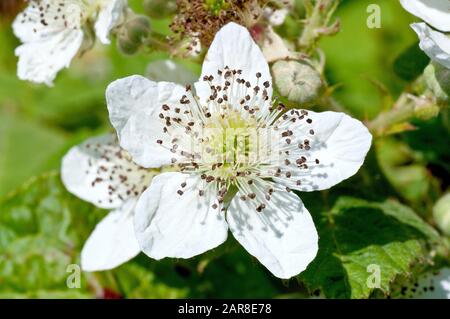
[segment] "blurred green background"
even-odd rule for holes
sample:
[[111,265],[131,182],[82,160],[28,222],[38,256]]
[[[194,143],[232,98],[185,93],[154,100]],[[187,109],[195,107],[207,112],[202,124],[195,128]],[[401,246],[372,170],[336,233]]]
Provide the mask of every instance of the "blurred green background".
[[[168,57],[165,53],[144,53],[131,57],[122,56],[113,45],[96,47],[72,63],[70,69],[60,72],[52,89],[17,80],[14,48],[20,44],[11,31],[12,12],[3,11],[0,20],[0,297],[116,297],[139,298],[206,297],[306,297],[305,284],[300,281],[283,282],[274,277],[253,259],[230,238],[225,246],[192,260],[169,260],[154,262],[142,255],[115,270],[96,274],[82,274],[82,289],[68,289],[66,285],[66,265],[79,261],[79,251],[97,221],[106,213],[72,197],[62,187],[57,174],[62,156],[72,146],[91,136],[111,129],[108,121],[104,95],[106,86],[115,79],[133,74],[144,74],[148,62]],[[367,6],[375,1],[349,0],[343,2],[336,15],[340,17],[342,28],[339,35],[323,39],[320,44],[327,58],[326,75],[331,83],[338,85],[335,96],[348,112],[362,120],[372,119],[381,111],[387,108],[408,84],[394,74],[392,64],[398,55],[418,40],[408,24],[415,19],[403,10],[397,0],[376,0],[382,9],[382,29],[366,28]],[[357,176],[328,192],[300,195],[318,223],[322,213],[329,211],[341,195],[354,196],[367,200],[384,200],[394,198],[411,207],[424,219],[433,223],[430,213],[433,204],[448,186],[450,167],[448,114],[443,114],[431,121],[414,123],[419,130],[377,140],[364,167]],[[303,278],[309,287],[323,288],[325,295],[332,297],[368,297],[368,292],[356,293],[349,271],[344,277],[326,275],[321,283],[309,279],[328,269],[314,263]],[[162,33],[168,32],[168,20],[152,20],[153,27]],[[136,12],[142,12],[141,1],[133,0],[131,4]],[[190,63],[187,67],[198,72],[200,68]],[[391,208],[377,208],[386,213]]]

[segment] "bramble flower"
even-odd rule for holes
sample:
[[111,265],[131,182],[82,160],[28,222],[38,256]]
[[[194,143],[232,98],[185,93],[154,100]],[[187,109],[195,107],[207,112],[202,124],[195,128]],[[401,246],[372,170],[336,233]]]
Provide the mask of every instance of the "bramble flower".
[[450,1],[434,0],[400,0],[403,7],[412,14],[424,20],[427,23],[414,23],[410,25],[420,38],[420,48],[433,60],[447,68],[450,69]]
[[127,152],[120,148],[115,138],[111,133],[89,139],[80,145],[73,147],[65,156],[62,162],[61,177],[66,188],[75,195],[101,208],[112,210],[97,226],[84,245],[81,255],[81,266],[84,271],[94,271],[105,270],[114,268],[136,256],[140,250],[134,231],[133,220],[136,200],[149,184],[156,171],[142,168],[132,162]]
[[71,61],[84,45],[88,46],[92,39],[90,28],[93,27],[96,36],[102,44],[110,44],[108,36],[112,29],[121,23],[127,4],[127,0],[72,0],[68,1],[56,0],[29,0],[27,8],[17,16],[13,24],[13,31],[23,44],[18,47],[15,52],[19,58],[18,67],[18,77],[23,80],[27,80],[38,83],[44,83],[51,86],[57,74],[60,70],[69,66]]
[[272,80],[266,60],[246,29],[234,23],[229,23],[216,34],[204,62],[200,82],[185,87],[169,82],[154,82],[140,76],[132,76],[112,82],[107,89],[106,95],[110,119],[117,132],[121,147],[127,151],[138,165],[148,168],[164,168],[165,172],[154,177],[151,184],[139,198],[135,210],[134,222],[137,239],[144,253],[157,260],[167,257],[189,258],[216,247],[225,241],[229,230],[241,245],[277,277],[289,278],[303,271],[315,257],[318,249],[318,235],[311,216],[300,199],[292,190],[311,191],[327,189],[356,173],[362,164],[371,144],[371,135],[362,123],[342,113],[328,112],[319,113],[297,109],[288,109],[282,104],[272,100]]

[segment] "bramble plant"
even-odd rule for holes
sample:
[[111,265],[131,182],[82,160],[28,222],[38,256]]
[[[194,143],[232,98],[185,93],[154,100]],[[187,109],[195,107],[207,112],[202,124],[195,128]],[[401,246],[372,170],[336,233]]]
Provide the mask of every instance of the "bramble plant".
[[[6,1],[0,4],[0,41],[6,45],[0,56],[0,274],[0,297],[62,298],[109,297],[142,298],[217,297],[356,298],[450,298],[450,165],[450,120],[448,111],[450,91],[450,2],[430,0],[369,1],[309,0],[44,0]],[[17,68],[11,67],[16,55]]]

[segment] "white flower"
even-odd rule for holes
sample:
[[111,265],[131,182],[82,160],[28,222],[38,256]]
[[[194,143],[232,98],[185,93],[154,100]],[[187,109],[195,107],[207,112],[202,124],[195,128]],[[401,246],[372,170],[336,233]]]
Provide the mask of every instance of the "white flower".
[[118,146],[116,140],[112,134],[107,134],[89,139],[80,145],[72,148],[63,159],[61,173],[63,183],[70,192],[82,199],[92,203],[98,207],[112,210],[97,226],[85,244],[81,254],[81,266],[84,271],[95,271],[112,269],[136,256],[141,251],[135,236],[133,224],[134,211],[137,198],[149,184],[155,171],[142,168],[133,163],[127,153]]
[[429,272],[422,275],[415,281],[411,281],[409,285],[401,286],[400,292],[402,297],[416,299],[450,299],[450,268],[442,268],[441,270]]
[[121,146],[128,152],[136,163],[147,168],[169,167],[170,172],[159,174],[139,199],[135,211],[135,232],[142,250],[149,256],[156,259],[167,257],[188,258],[202,253],[225,242],[229,230],[245,249],[279,278],[289,278],[303,271],[315,257],[318,249],[318,236],[312,218],[300,199],[290,190],[309,191],[326,189],[355,174],[362,164],[371,143],[371,135],[362,123],[342,113],[329,112],[319,113],[298,109],[286,110],[284,106],[272,101],[272,86],[268,63],[246,29],[234,23],[229,23],[218,32],[204,61],[201,80],[195,84],[195,95],[190,88],[167,82],[154,82],[140,76],[132,76],[112,82],[106,92],[110,119],[117,132]]
[[420,40],[420,48],[433,60],[450,69],[450,38],[448,34],[450,31],[450,1],[436,0],[400,0],[401,4],[406,10],[425,21],[427,23],[413,23],[411,26],[418,35]]
[[69,66],[71,61],[80,50],[84,41],[89,42],[86,32],[90,23],[94,23],[95,32],[98,39],[105,44],[109,44],[108,36],[111,30],[121,22],[127,4],[127,0],[71,0],[67,1],[55,0],[30,0],[26,9],[18,15],[13,24],[13,31],[23,44],[18,47],[15,53],[19,57],[18,68],[18,77],[23,80],[27,80],[38,83],[44,83],[51,86],[57,74],[60,70]]

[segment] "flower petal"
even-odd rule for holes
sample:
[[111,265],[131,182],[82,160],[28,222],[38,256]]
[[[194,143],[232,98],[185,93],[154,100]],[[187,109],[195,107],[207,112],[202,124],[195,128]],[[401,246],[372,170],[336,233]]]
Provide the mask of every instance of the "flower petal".
[[175,62],[171,60],[157,60],[159,61],[152,62],[147,66],[147,70],[146,75],[150,80],[155,81],[164,81],[176,83],[184,85],[185,84],[193,84],[197,79],[196,75],[191,71],[181,64]]
[[403,7],[412,14],[420,18],[435,28],[444,32],[450,32],[450,2],[441,0],[400,0]]
[[[420,48],[433,60],[447,68],[450,69],[450,37],[441,32],[435,31],[424,23],[417,23],[410,25],[418,35],[420,39]],[[450,13],[449,15],[449,21],[450,19]]]
[[[180,99],[186,92],[185,88],[177,84],[166,82],[153,82],[141,76],[136,75],[117,80],[110,84],[106,91],[106,96],[110,120],[117,132],[121,146],[130,153],[136,163],[144,167],[159,167],[173,163],[172,159],[177,157],[165,146],[172,143],[170,143],[174,136],[169,134],[164,133],[165,122],[160,119],[161,109],[164,104],[170,105],[171,109],[180,104]],[[181,139],[186,135],[183,130],[178,137]]]
[[18,77],[22,80],[26,80],[38,83],[44,83],[49,86],[52,86],[58,72],[64,68],[68,68],[72,60],[77,53],[81,45],[83,38],[83,33],[78,30],[67,30],[42,41],[26,43],[16,48],[15,53],[19,58],[18,67]]
[[[215,210],[212,206],[217,202],[214,192],[205,191],[204,196],[199,196],[198,188],[203,182],[200,178],[178,173],[164,173],[155,177],[150,187],[141,196],[136,207],[135,220],[135,226],[137,238],[144,253],[153,258],[161,259],[166,257],[189,258],[216,247],[226,240],[228,227],[219,206]],[[181,183],[187,183],[183,188]],[[182,195],[176,193],[182,191]]]
[[[219,30],[214,39],[205,58],[202,69],[201,81],[195,84],[196,92],[202,101],[207,101],[211,93],[211,91],[208,83],[202,80],[206,76],[213,76],[212,84],[224,87],[225,80],[223,76],[218,76],[218,70],[224,70],[226,66],[233,70],[242,70],[242,74],[235,76],[251,83],[251,87],[248,92],[251,93],[256,84],[262,88],[264,82],[268,81],[271,86],[267,88],[268,98],[270,102],[272,95],[272,82],[268,64],[263,54],[260,49],[253,40],[247,29],[235,23],[229,23]],[[233,92],[228,94],[233,100],[229,102],[234,105],[248,93],[244,90],[240,89],[239,85],[233,85]],[[261,76],[258,80],[256,74],[261,72]],[[267,104],[266,109],[271,105]]]
[[300,199],[295,194],[280,190],[275,190],[269,201],[265,201],[266,208],[259,212],[255,211],[255,201],[250,199],[242,200],[239,193],[232,201],[227,212],[227,220],[231,231],[240,244],[251,254],[257,258],[261,263],[277,277],[287,279],[301,273],[315,257],[318,250],[318,235],[311,216]]
[[41,6],[32,3],[26,8],[24,12],[18,15],[13,24],[13,30],[15,35],[24,43],[16,49],[15,54],[19,57],[18,68],[18,77],[22,80],[28,80],[37,83],[44,83],[50,86],[52,85],[57,73],[62,69],[68,67],[80,48],[83,40],[83,32],[80,26],[80,17],[81,7],[76,5],[62,6],[60,16],[51,13],[48,9],[39,9],[54,5],[47,0],[42,2]]
[[133,199],[124,204],[124,206],[109,213],[96,227],[86,242],[81,253],[81,266],[84,271],[99,271],[112,269],[124,263],[133,258],[140,252],[140,248],[135,236],[133,221],[133,214],[136,201]]
[[95,25],[95,32],[98,39],[104,44],[110,44],[109,35],[110,31],[115,27],[122,22],[127,2],[126,0],[111,0],[106,2],[99,12]]
[[[290,142],[287,149],[290,153],[279,159],[282,164],[282,171],[280,176],[273,179],[282,183],[290,188],[302,191],[313,191],[327,189],[354,175],[359,169],[363,163],[366,155],[370,148],[372,137],[367,128],[359,121],[343,113],[331,112],[318,113],[310,111],[303,111],[305,115],[301,120],[291,121],[291,115],[279,126],[280,135],[290,130],[294,135],[289,136]],[[301,115],[300,110],[293,110]]]
[[130,198],[138,196],[142,192],[144,188],[150,184],[151,179],[155,173],[139,167],[130,160],[125,152],[121,150],[112,134],[107,134],[89,139],[83,143],[72,148],[65,156],[62,161],[61,176],[63,182],[66,188],[72,193],[82,199],[92,203],[97,206],[103,208],[118,208],[122,206],[124,202]]

